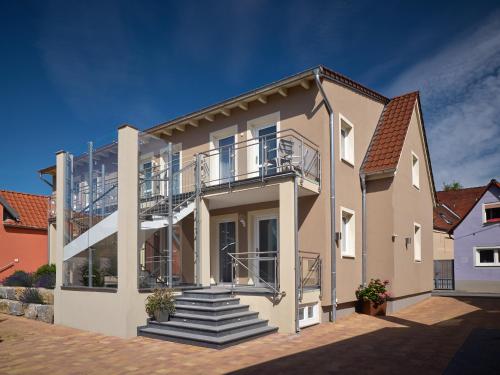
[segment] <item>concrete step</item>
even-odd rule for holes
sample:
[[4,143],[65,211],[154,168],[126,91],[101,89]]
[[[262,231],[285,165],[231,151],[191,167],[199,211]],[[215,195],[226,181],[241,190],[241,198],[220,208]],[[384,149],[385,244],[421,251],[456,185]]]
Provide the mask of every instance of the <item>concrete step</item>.
[[210,299],[229,298],[232,292],[223,288],[211,288],[209,289],[204,289],[190,290],[184,291],[183,296],[189,298],[206,299]]
[[276,332],[277,328],[268,326],[255,328],[240,332],[227,335],[220,337],[215,337],[197,333],[191,333],[175,331],[168,329],[158,328],[149,326],[151,327],[140,327],[138,330],[138,335],[147,337],[182,343],[202,346],[219,349],[272,333]]
[[190,314],[190,313],[198,315],[218,316],[231,314],[244,311],[248,311],[249,307],[248,305],[243,305],[239,304],[235,305],[215,306],[184,305],[176,304],[176,313],[186,314]]
[[181,296],[183,297],[177,297],[175,301],[176,305],[188,305],[205,306],[212,307],[221,306],[234,305],[238,305],[240,300],[239,298],[231,298],[233,297],[225,298],[216,298],[208,299],[192,298]]
[[214,326],[218,326],[236,322],[254,319],[258,318],[258,313],[250,311],[244,311],[231,314],[222,315],[216,316],[204,315],[189,313],[186,314],[177,312],[171,317],[171,321],[177,321],[196,324],[202,324]]
[[168,329],[174,331],[192,333],[202,334],[215,337],[220,337],[256,328],[267,326],[268,322],[267,320],[255,319],[249,319],[251,320],[240,321],[217,326],[202,324],[196,324],[177,321],[159,322],[151,321],[149,326],[152,327],[164,329]]

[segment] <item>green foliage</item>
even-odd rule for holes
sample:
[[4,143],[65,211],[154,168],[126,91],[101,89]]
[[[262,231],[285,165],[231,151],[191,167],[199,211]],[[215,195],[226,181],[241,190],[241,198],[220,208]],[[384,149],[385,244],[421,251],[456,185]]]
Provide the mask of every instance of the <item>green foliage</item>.
[[38,289],[34,288],[27,288],[19,295],[19,300],[24,303],[29,303],[42,304],[44,303],[43,298],[39,292]]
[[[95,266],[93,266],[92,271],[92,287],[103,287],[104,285],[104,276],[106,276],[108,271],[99,269]],[[80,282],[85,286],[89,286],[89,269],[88,264],[86,264],[80,268],[81,276]]]
[[3,284],[5,286],[31,287],[33,286],[33,277],[31,274],[21,270],[18,270],[4,279]]
[[463,187],[461,183],[457,181],[454,181],[450,183],[444,183],[443,186],[444,191],[453,191],[462,189]]
[[35,277],[39,277],[43,275],[48,275],[55,274],[56,272],[56,265],[54,264],[47,264],[40,266],[35,273]]
[[154,316],[155,312],[160,311],[164,311],[169,313],[170,315],[175,313],[175,303],[174,290],[170,288],[156,288],[150,296],[147,297],[145,308],[147,313],[150,317]]
[[388,279],[382,282],[380,279],[371,279],[369,283],[366,287],[362,286],[359,286],[355,293],[358,300],[365,301],[369,301],[373,302],[377,306],[383,304],[391,296],[387,291],[387,287],[389,283]]

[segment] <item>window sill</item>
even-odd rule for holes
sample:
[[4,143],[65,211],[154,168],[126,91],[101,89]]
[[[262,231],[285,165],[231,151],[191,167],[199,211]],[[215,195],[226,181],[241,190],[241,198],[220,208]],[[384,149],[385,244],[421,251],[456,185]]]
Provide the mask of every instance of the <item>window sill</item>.
[[113,293],[117,293],[117,288],[93,287],[85,287],[79,286],[81,287],[74,286],[76,287],[70,286],[61,286],[61,290],[72,291],[96,292]]
[[421,264],[422,262],[422,260],[420,260],[414,259],[414,263]]
[[353,259],[353,261],[356,257],[354,256],[356,255],[344,254],[340,256],[342,257],[340,258],[345,259]]
[[420,191],[420,187],[414,184],[411,185],[418,191]]
[[496,263],[491,264],[476,264],[475,267],[482,268],[499,267],[500,267],[500,264],[498,263]]
[[353,168],[355,167],[354,161],[352,161],[345,159],[341,157],[341,161],[349,166]]

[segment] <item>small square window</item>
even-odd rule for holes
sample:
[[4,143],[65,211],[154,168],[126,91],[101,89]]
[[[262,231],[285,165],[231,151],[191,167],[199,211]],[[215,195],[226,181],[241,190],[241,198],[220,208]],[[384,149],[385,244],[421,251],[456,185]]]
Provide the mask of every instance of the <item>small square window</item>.
[[475,254],[476,260],[475,265],[478,266],[500,266],[500,248],[475,248],[476,256]]
[[304,309],[306,308],[299,308],[299,320],[303,320],[304,318]]
[[484,222],[487,223],[495,223],[500,222],[500,203],[493,203],[489,204],[485,204],[484,207]]
[[313,306],[309,306],[308,309],[308,318],[313,318],[314,314],[314,308]]

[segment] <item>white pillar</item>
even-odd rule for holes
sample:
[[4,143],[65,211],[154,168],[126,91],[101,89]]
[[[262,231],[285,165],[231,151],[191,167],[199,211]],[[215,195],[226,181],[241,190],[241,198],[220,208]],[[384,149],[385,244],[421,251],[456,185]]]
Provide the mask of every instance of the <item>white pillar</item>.
[[295,233],[295,214],[294,207],[295,201],[294,184],[293,179],[279,184],[279,265],[280,291],[286,292],[286,295],[279,304],[280,326],[280,332],[289,333],[295,333],[295,295],[297,291],[295,283],[295,247],[296,238]]
[[201,263],[199,268],[201,273],[200,277],[200,281],[203,286],[210,286],[210,214],[208,205],[208,201],[204,199],[200,199],[199,211],[200,238],[200,242],[199,246],[200,250],[200,261]]
[[56,324],[60,323],[62,314],[61,291],[61,287],[63,280],[63,259],[65,231],[65,208],[64,210],[65,194],[70,193],[65,190],[66,185],[65,181],[67,177],[66,174],[66,166],[67,152],[61,151],[56,154],[56,229],[57,227],[55,235],[50,241],[55,241],[55,250],[54,261],[56,265],[56,285],[54,291],[54,321]]

